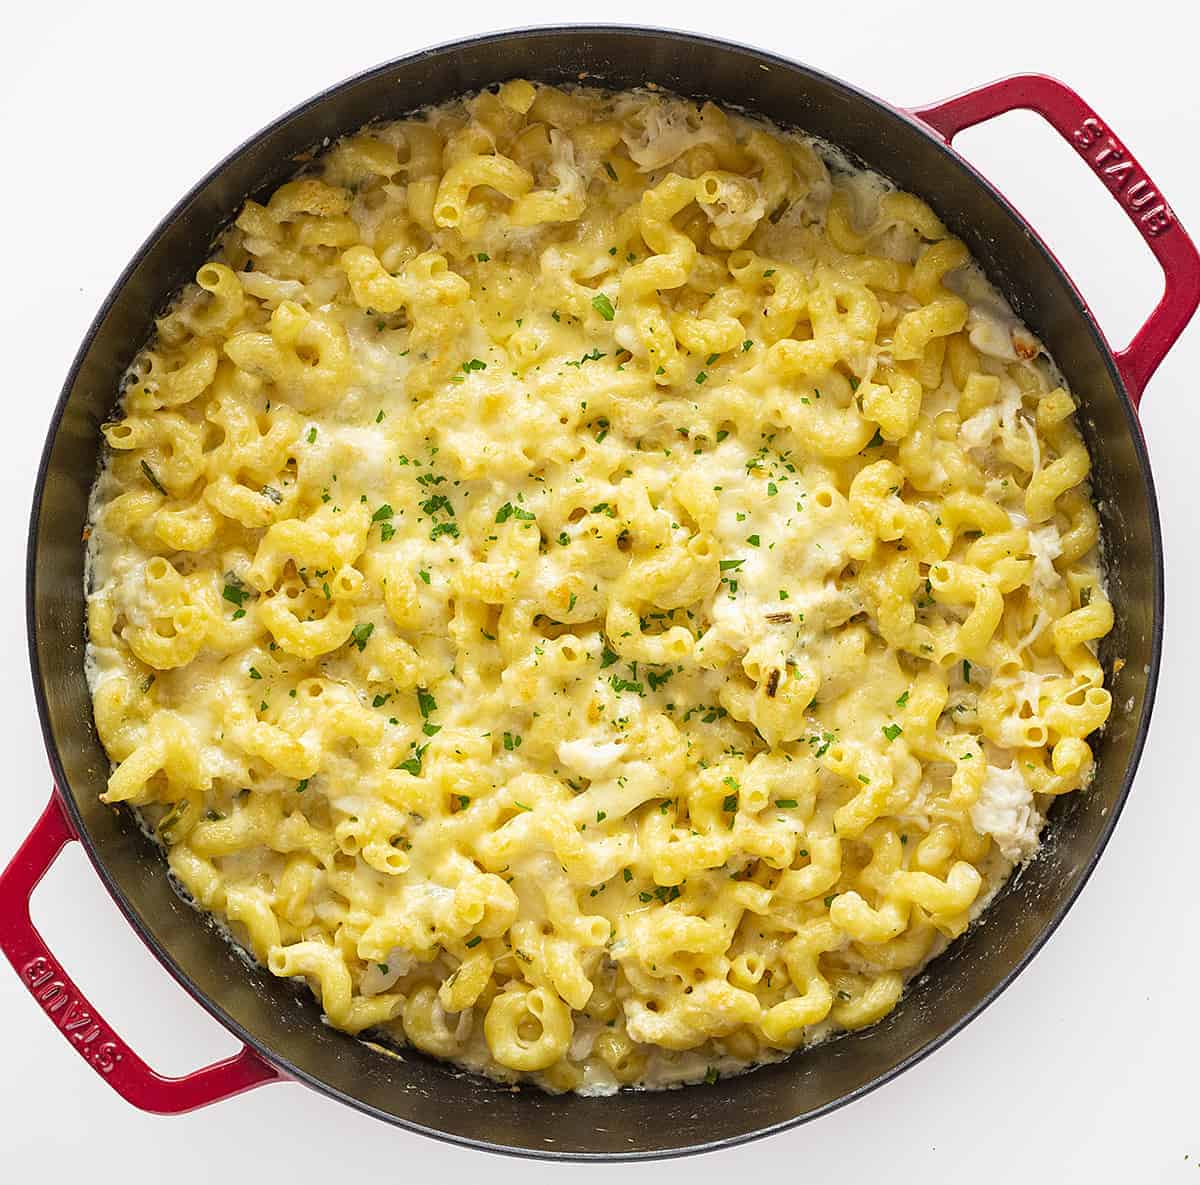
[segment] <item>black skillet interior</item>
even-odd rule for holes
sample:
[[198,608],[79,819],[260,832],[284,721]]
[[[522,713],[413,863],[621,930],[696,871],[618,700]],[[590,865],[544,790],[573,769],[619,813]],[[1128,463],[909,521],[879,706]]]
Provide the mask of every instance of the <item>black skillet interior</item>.
[[[466,1143],[546,1157],[650,1157],[718,1146],[812,1117],[878,1084],[929,1051],[989,1002],[1054,928],[1093,867],[1123,802],[1142,743],[1156,676],[1161,625],[1162,568],[1156,507],[1141,435],[1099,335],[1061,271],[1001,198],[931,136],[884,104],[826,76],[764,53],[685,34],[618,28],[566,28],[498,34],[418,54],[339,85],[285,117],[223,162],[167,217],[118,283],[90,333],[68,379],[46,447],[32,518],[29,559],[29,627],[35,690],[54,771],[93,860],[136,928],[196,999],[285,1070],[378,1117]],[[113,405],[119,377],[151,329],[151,316],[204,260],[215,233],[250,195],[263,196],[295,170],[294,155],[373,120],[388,119],[515,76],[560,83],[586,79],[617,88],[653,83],[685,95],[718,99],[825,137],[928,200],[968,245],[1030,326],[1046,341],[1083,404],[1117,625],[1104,657],[1126,659],[1111,683],[1116,709],[1099,747],[1094,787],[1059,803],[1044,853],[999,897],[981,923],[933,964],[894,1012],[873,1028],[717,1086],[598,1099],[509,1091],[419,1056],[386,1057],[320,1024],[317,1006],[265,972],[251,973],[169,886],[161,860],[126,816],[98,804],[108,765],[96,737],[83,669],[82,528],[97,457],[98,427]]]

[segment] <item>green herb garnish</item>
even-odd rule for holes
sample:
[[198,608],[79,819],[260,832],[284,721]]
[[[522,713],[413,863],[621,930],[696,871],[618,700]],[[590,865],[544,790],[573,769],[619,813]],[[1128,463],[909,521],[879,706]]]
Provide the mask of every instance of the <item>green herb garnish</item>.
[[141,469],[153,487],[165,496],[167,495],[167,491],[162,484],[148,463],[143,459],[140,463]]
[[515,507],[507,501],[498,511],[495,517],[495,523],[500,524],[506,522],[509,518],[513,518],[524,521],[534,521],[536,515],[519,507]]
[[615,310],[608,296],[603,292],[592,298],[591,303],[596,312],[606,321],[613,321],[615,314]]

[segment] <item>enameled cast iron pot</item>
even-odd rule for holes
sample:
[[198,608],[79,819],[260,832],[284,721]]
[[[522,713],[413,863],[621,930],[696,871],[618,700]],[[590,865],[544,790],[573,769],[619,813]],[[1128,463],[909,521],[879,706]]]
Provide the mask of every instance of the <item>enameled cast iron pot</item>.
[[[164,219],[115,285],[79,350],[53,415],[34,495],[28,553],[28,629],[34,688],[56,788],[44,813],[0,881],[0,945],[46,1014],[104,1080],[136,1106],[155,1112],[182,1112],[267,1082],[297,1079],[381,1119],[460,1143],[538,1157],[635,1159],[716,1148],[809,1120],[878,1086],[929,1053],[981,1011],[1018,973],[1063,918],[1101,854],[1126,798],[1144,740],[1158,673],[1163,611],[1163,567],[1158,511],[1136,408],[1146,383],[1200,301],[1200,257],[1159,192],[1108,126],[1074,92],[1046,76],[1016,76],[919,110],[900,110],[810,68],[756,50],[684,33],[590,26],[501,33],[418,53],[338,85],[277,121],[217,166]],[[130,818],[99,803],[109,766],[96,735],[84,672],[82,531],[100,443],[99,425],[111,410],[120,377],[151,328],[151,318],[206,258],[214,238],[249,195],[262,198],[296,170],[296,155],[374,120],[391,119],[514,76],[558,83],[583,79],[622,89],[652,82],[684,95],[732,104],[827,138],[931,203],[1050,349],[1081,402],[1117,626],[1101,650],[1116,709],[1099,742],[1093,787],[1056,804],[1041,855],[1009,884],[982,919],[914,984],[899,1007],[876,1026],[716,1086],[591,1098],[510,1091],[411,1052],[387,1058],[321,1023],[316,1004],[264,971],[252,973],[170,886],[161,859]],[[1165,270],[1165,295],[1129,347],[1114,354],[1075,287],[1038,236],[1000,194],[948,146],[958,130],[1015,108],[1036,110],[1063,136],[1119,201]],[[245,1043],[241,1054],[180,1078],[160,1077],[100,1019],[29,922],[28,895],[69,840],[81,841],[110,893],[145,942],[189,993]]]

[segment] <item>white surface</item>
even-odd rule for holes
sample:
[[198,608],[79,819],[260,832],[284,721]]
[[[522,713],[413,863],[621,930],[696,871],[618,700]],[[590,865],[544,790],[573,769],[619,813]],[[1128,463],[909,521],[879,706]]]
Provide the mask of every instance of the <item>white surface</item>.
[[[683,1161],[609,1168],[528,1164],[443,1145],[372,1121],[297,1085],[272,1086],[179,1119],[150,1118],[126,1105],[85,1066],[2,965],[0,995],[5,1055],[0,1073],[0,1180],[179,1183],[279,1179],[309,1183],[352,1172],[357,1179],[576,1183],[608,1179],[702,1183],[799,1173],[805,1181],[947,1180],[969,1171],[973,1185],[1020,1180],[1070,1182],[1200,1182],[1195,986],[1200,976],[1193,873],[1200,822],[1194,670],[1200,660],[1195,451],[1200,432],[1200,330],[1194,325],[1151,383],[1142,418],[1159,485],[1168,564],[1166,653],[1154,726],[1129,805],[1097,873],[1052,942],[1003,998],[948,1046],[888,1087],[814,1124],[746,1147]],[[4,147],[0,207],[5,262],[0,297],[6,460],[0,471],[0,547],[8,576],[0,585],[6,804],[0,816],[0,860],[6,860],[43,806],[50,784],[29,688],[23,621],[25,519],[45,427],[71,355],[109,285],[160,215],[227,149],[324,85],[390,56],[497,25],[592,19],[684,27],[769,46],[903,104],[936,99],[1008,72],[1043,69],[1074,85],[1130,144],[1193,232],[1200,232],[1200,115],[1193,38],[1182,1],[1164,9],[1041,0],[945,7],[920,0],[868,0],[830,5],[613,0],[589,10],[530,0],[517,11],[479,3],[355,5],[229,3],[126,5],[58,2],[8,8],[0,41],[0,126]],[[960,146],[1000,183],[1057,249],[1118,345],[1149,311],[1161,284],[1148,252],[1077,157],[1031,116],[1010,116],[961,137]],[[43,882],[33,912],[55,951],[115,1027],[161,1071],[178,1074],[233,1051],[234,1041],[179,990],[128,929],[75,846]]]

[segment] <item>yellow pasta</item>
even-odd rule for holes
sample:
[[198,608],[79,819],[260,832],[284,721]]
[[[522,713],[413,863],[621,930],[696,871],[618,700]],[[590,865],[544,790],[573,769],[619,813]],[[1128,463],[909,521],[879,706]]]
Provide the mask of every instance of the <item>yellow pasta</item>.
[[249,202],[133,364],[106,436],[88,543],[89,670],[98,732],[114,764],[104,801],[136,808],[162,841],[178,883],[274,975],[305,981],[334,1027],[404,1044],[502,1079],[591,1092],[712,1080],[884,1017],[914,974],[970,924],[1015,866],[1035,854],[1047,804],[1092,776],[1090,739],[1112,710],[1097,649],[1114,624],[1096,554],[1100,523],[1086,486],[1090,462],[1062,377],[930,207],[805,136],[659,93],[557,89],[515,79],[492,91],[343,139],[263,204]]

